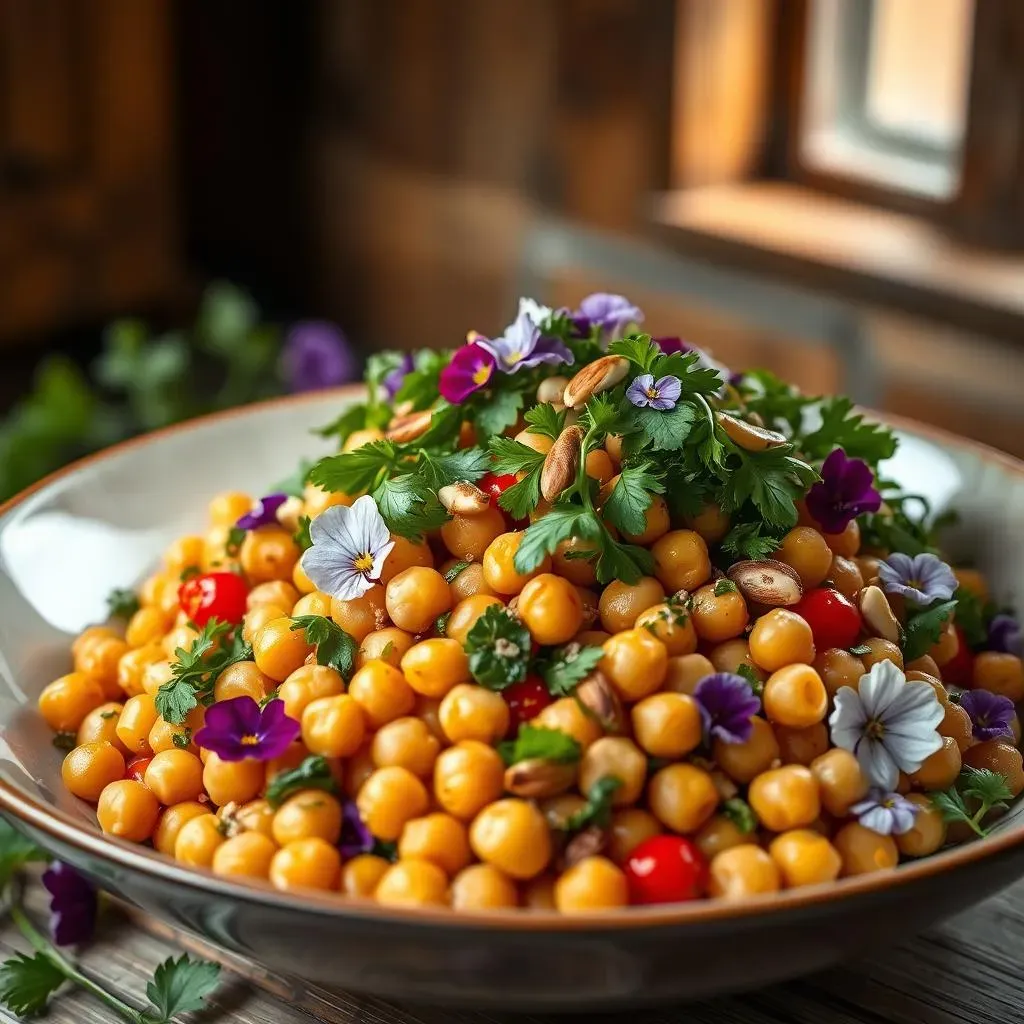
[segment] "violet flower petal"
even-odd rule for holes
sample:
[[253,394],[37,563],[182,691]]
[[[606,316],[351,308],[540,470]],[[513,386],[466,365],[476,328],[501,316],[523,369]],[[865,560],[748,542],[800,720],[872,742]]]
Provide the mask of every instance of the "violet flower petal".
[[983,689],[965,690],[959,697],[958,703],[968,714],[972,723],[974,737],[981,741],[1005,737],[1013,737],[1012,723],[1015,713],[1015,706],[1009,698]]
[[717,673],[706,677],[697,684],[693,696],[699,707],[706,736],[716,737],[727,743],[742,743],[748,741],[753,731],[752,719],[761,708],[761,701],[752,691],[748,682],[741,676],[731,673]]
[[355,801],[346,801],[343,806],[342,819],[342,828],[339,843],[339,848],[343,858],[347,860],[361,854],[370,852],[374,845],[374,838],[362,819]]
[[865,513],[877,511],[881,506],[881,496],[873,486],[873,475],[869,467],[861,460],[848,458],[842,448],[836,448],[824,461],[821,471],[821,479],[810,488],[806,500],[808,511],[826,533],[841,533],[852,520]]
[[253,505],[249,512],[240,517],[236,523],[236,528],[247,531],[260,527],[277,523],[276,515],[281,506],[288,500],[288,495],[281,493],[274,493],[258,499]]
[[282,372],[290,391],[302,392],[335,386],[355,378],[358,368],[356,356],[344,335],[334,324],[321,321],[304,321],[295,324],[289,332],[281,356]]
[[879,564],[878,573],[881,586],[888,593],[897,594],[919,605],[928,605],[938,601],[947,601],[954,595],[958,585],[955,575],[948,565],[932,553],[923,553],[912,558],[903,553],[895,552]]
[[252,697],[241,696],[215,703],[207,709],[203,728],[196,733],[194,740],[199,747],[209,750],[225,761],[257,760],[266,761],[280,756],[298,736],[301,730],[300,723],[284,714],[284,701],[272,700],[262,710]]
[[471,394],[487,384],[494,372],[496,364],[493,354],[477,341],[466,345],[456,351],[448,365],[441,371],[439,382],[439,391],[443,398],[451,404],[459,404]]
[[1004,613],[999,613],[994,616],[989,624],[987,646],[991,650],[1013,654],[1020,657],[1024,654],[1024,633],[1019,622],[1014,616]]
[[412,352],[405,352],[402,357],[400,363],[386,375],[381,382],[389,400],[393,401],[401,387],[407,375],[415,369],[415,361]]
[[51,916],[50,929],[53,940],[58,946],[73,945],[87,941],[94,933],[98,903],[97,893],[93,885],[69,865],[56,861],[43,873],[42,882],[51,895],[50,908]]

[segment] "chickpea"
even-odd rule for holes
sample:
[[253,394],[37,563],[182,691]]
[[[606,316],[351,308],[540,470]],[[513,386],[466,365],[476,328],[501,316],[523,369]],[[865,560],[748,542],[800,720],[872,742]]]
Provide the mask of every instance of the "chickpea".
[[574,697],[565,697],[555,701],[546,707],[532,720],[532,724],[540,727],[559,730],[573,737],[585,750],[603,735],[603,730],[599,723],[585,711]]
[[925,760],[917,771],[910,774],[910,782],[918,788],[933,791],[944,790],[954,783],[961,770],[961,754],[955,738],[943,737],[942,746]]
[[288,798],[277,810],[273,817],[271,831],[275,843],[282,847],[299,840],[317,837],[331,844],[336,843],[340,837],[342,824],[342,806],[335,797],[321,790],[302,790]]
[[604,654],[599,667],[618,694],[626,701],[637,701],[660,689],[667,673],[668,663],[668,653],[664,644],[645,630],[633,628],[614,635],[603,646]]
[[472,859],[466,827],[461,821],[446,813],[436,812],[409,821],[405,824],[398,842],[399,860],[420,859],[436,864],[450,877],[454,876],[469,864]]
[[222,492],[214,497],[208,505],[208,515],[211,525],[216,525],[233,527],[242,516],[250,512],[253,504],[252,498],[247,494],[239,492]]
[[117,736],[116,728],[124,705],[114,702],[108,702],[95,708],[86,715],[78,729],[76,739],[78,747],[90,743],[105,741],[109,743],[123,754],[129,753]]
[[571,640],[583,625],[583,609],[580,595],[572,583],[550,573],[542,573],[526,583],[518,597],[518,614],[536,642],[545,646],[562,644]]
[[[559,543],[552,557],[552,567],[554,572],[576,585],[588,587],[596,584],[595,564],[598,548],[596,542],[574,537]],[[569,557],[571,553],[584,552],[593,552],[593,557]]]
[[372,739],[371,753],[375,766],[379,768],[391,765],[397,765],[407,769],[417,776],[423,778],[431,776],[441,745],[426,723],[415,717],[402,717],[382,726]]
[[198,636],[198,632],[194,629],[187,625],[178,625],[171,629],[163,638],[162,645],[168,659],[176,659],[178,648],[188,650]]
[[769,854],[776,863],[786,889],[834,881],[839,875],[843,862],[840,854],[827,838],[812,830],[796,829],[778,835],[769,845]]
[[154,755],[145,773],[144,783],[164,805],[171,805],[197,799],[203,791],[203,777],[204,767],[197,756],[185,750],[176,748],[159,752]]
[[975,656],[972,675],[972,686],[1006,697],[1016,703],[1024,700],[1024,664],[1016,655],[994,651],[984,651]]
[[[104,625],[95,625],[87,627],[72,643],[70,651],[75,664],[76,670],[80,671],[77,666],[80,658],[86,649],[90,647],[98,640],[104,638],[116,638],[120,635],[113,627]],[[149,603],[143,600],[143,604]]]
[[126,629],[125,640],[129,648],[140,648],[159,643],[171,623],[170,617],[160,608],[155,606],[140,607],[130,619]]
[[655,575],[669,592],[684,590],[693,592],[711,577],[711,566],[706,541],[694,530],[675,530],[667,533],[657,540],[651,548],[655,561]]
[[396,627],[386,627],[370,634],[364,639],[356,656],[355,665],[356,669],[361,669],[370,661],[381,660],[398,669],[402,657],[416,643],[413,635]]
[[708,503],[694,516],[685,518],[685,525],[700,535],[708,546],[716,544],[724,538],[730,527],[731,523],[729,515],[716,505]]
[[239,551],[239,560],[247,578],[252,583],[279,580],[289,580],[301,553],[289,531],[281,526],[267,525],[247,532]]
[[246,613],[242,624],[243,638],[246,642],[251,643],[258,632],[269,623],[278,619],[290,617],[287,609],[273,605],[261,605]]
[[255,799],[231,811],[235,822],[243,829],[249,831],[257,831],[273,839],[273,821],[276,814],[272,806],[264,799]]
[[388,766],[375,770],[363,785],[357,796],[357,806],[364,822],[372,834],[385,841],[396,841],[400,836],[403,828],[408,821],[426,814],[430,802],[428,793],[422,782],[411,772],[399,766]]
[[892,642],[879,638],[867,638],[862,641],[862,646],[867,647],[868,652],[859,656],[866,672],[879,662],[886,660],[890,661],[902,671],[904,667],[903,656],[899,647]]
[[107,785],[124,777],[125,762],[122,753],[108,741],[99,741],[78,746],[68,753],[62,764],[62,778],[65,786],[75,797],[95,803]]
[[461,646],[465,644],[469,632],[489,606],[503,607],[503,603],[500,598],[486,594],[477,594],[466,598],[455,605],[446,627],[446,636]]
[[827,578],[843,596],[855,603],[860,592],[866,584],[857,564],[851,559],[835,555]]
[[582,646],[602,646],[604,642],[610,639],[611,634],[601,630],[583,630],[573,639]]
[[547,867],[552,855],[551,837],[548,825],[542,813],[530,802],[515,798],[505,798],[485,806],[470,825],[470,843],[473,851],[480,860],[492,865],[513,878],[524,880],[538,875]]
[[56,732],[76,732],[89,713],[107,701],[105,690],[99,681],[79,672],[73,672],[51,682],[41,693],[38,702],[39,711],[49,727]]
[[500,510],[489,506],[477,515],[455,515],[441,527],[441,538],[448,550],[459,559],[474,561],[481,559],[489,545],[506,530],[505,520]]
[[508,706],[500,694],[473,684],[459,684],[444,697],[439,707],[439,721],[449,741],[454,743],[462,740],[473,739],[491,743],[505,735],[509,727],[510,715]]
[[952,737],[956,742],[961,754],[976,743],[973,733],[973,723],[966,710],[957,704],[950,702],[944,706],[945,717],[938,727],[938,732],[945,737]]
[[692,616],[697,635],[701,640],[718,643],[732,639],[743,633],[749,620],[749,615],[746,602],[737,589],[727,589],[720,593],[717,585],[708,584],[698,589],[693,595]]
[[669,658],[664,683],[664,689],[669,692],[692,695],[698,683],[703,679],[715,673],[717,667],[705,656],[697,653]]
[[665,602],[653,606],[640,614],[635,621],[635,628],[644,629],[664,644],[670,657],[684,656],[696,652],[698,642],[693,619],[680,604],[672,602]]
[[204,788],[215,805],[220,806],[233,802],[244,803],[256,797],[263,787],[266,775],[264,766],[261,762],[249,759],[236,762],[223,761],[217,754],[210,752],[205,761],[202,780]]
[[717,808],[720,799],[718,791],[710,774],[702,769],[686,763],[668,765],[651,776],[648,788],[648,804],[655,817],[672,831],[683,833],[695,832],[707,821]]
[[274,853],[269,870],[270,881],[279,890],[307,889],[320,890],[337,890],[341,869],[341,856],[337,849],[320,838],[312,837],[293,842]]
[[914,827],[907,832],[894,837],[900,853],[906,856],[917,857],[926,856],[936,852],[946,843],[947,833],[947,824],[941,813],[933,804],[930,797],[924,794],[912,793],[905,798],[918,806],[918,811],[914,818]]
[[312,648],[306,641],[303,630],[292,628],[294,624],[289,617],[282,616],[271,620],[255,633],[252,640],[253,650],[253,659],[259,670],[275,682],[282,682],[303,665]]
[[601,856],[590,856],[581,860],[567,869],[555,882],[555,904],[558,911],[564,914],[579,914],[623,907],[629,903],[628,884],[624,872],[610,860]]
[[310,664],[305,664],[298,667],[287,676],[278,689],[278,698],[283,701],[285,712],[289,717],[301,721],[308,706],[315,701],[323,698],[337,696],[344,693],[345,685],[340,673],[332,667]]
[[367,779],[372,775],[376,768],[372,758],[372,741],[366,740],[363,745],[344,765],[344,791],[350,797],[354,798],[358,793]]
[[623,437],[616,435],[608,435],[605,439],[604,446],[606,451],[614,463],[619,466],[623,460]]
[[289,582],[283,579],[277,579],[257,584],[249,591],[246,600],[247,611],[265,605],[274,606],[290,610],[299,598],[299,594],[296,588]]
[[355,754],[361,746],[366,735],[366,720],[362,709],[352,696],[345,694],[338,694],[312,700],[303,711],[301,719],[303,742],[311,753],[330,758],[347,758]]
[[389,722],[411,713],[415,705],[415,695],[401,671],[383,661],[377,660],[368,663],[358,670],[349,682],[349,694],[360,705],[371,729],[376,729]]
[[828,751],[830,744],[828,728],[823,721],[803,728],[794,728],[783,726],[777,726],[774,731],[780,748],[780,755],[784,764],[799,764],[809,766],[815,759]]
[[842,686],[848,686],[858,691],[860,680],[865,673],[865,665],[859,658],[840,648],[830,648],[820,652],[814,660],[813,665],[824,685],[829,698],[833,698]]
[[466,684],[471,679],[468,658],[460,641],[446,637],[426,639],[414,645],[402,656],[401,669],[409,686],[418,694],[430,697],[442,698],[458,684]]
[[644,512],[645,525],[641,532],[634,534],[624,530],[623,537],[631,543],[648,547],[660,538],[667,534],[670,528],[670,519],[667,501],[660,495],[652,495],[650,503]]
[[415,542],[395,534],[392,538],[394,546],[385,560],[381,574],[380,583],[385,587],[395,576],[412,567],[422,567],[433,568],[434,560],[428,544],[424,541]]
[[579,785],[581,792],[587,793],[601,778],[610,777],[618,779],[621,784],[612,796],[612,806],[626,806],[634,803],[640,798],[646,781],[647,761],[643,752],[630,739],[622,737],[603,737],[590,746],[583,754],[579,768]]
[[737,783],[746,784],[769,769],[780,757],[780,749],[770,722],[756,716],[752,720],[752,730],[750,738],[742,743],[726,743],[717,737],[713,743],[713,758],[720,768]]
[[186,801],[166,808],[161,815],[152,837],[154,849],[168,856],[174,856],[177,839],[185,825],[196,818],[209,814],[208,806],[195,801]]
[[439,718],[440,699],[417,696],[414,714],[424,722],[430,732],[443,745],[447,744],[447,739],[441,726]]
[[386,606],[388,614],[395,625],[412,633],[422,633],[429,629],[437,617],[451,608],[451,595],[446,581],[440,573],[431,568],[417,566],[405,570],[394,577],[388,584],[386,590]]
[[832,844],[839,852],[842,859],[842,877],[848,877],[893,868],[898,864],[899,852],[895,839],[891,836],[880,835],[856,822],[850,822],[842,827],[832,839]]
[[464,821],[472,818],[486,806],[499,798],[503,790],[505,765],[495,749],[479,741],[467,740],[455,744],[438,755],[434,765],[433,788],[435,799],[442,809]]
[[997,739],[980,742],[973,746],[964,753],[962,758],[964,765],[979,769],[988,769],[1002,775],[1013,796],[1017,797],[1024,789],[1024,770],[1021,752],[1005,740]]
[[861,538],[859,523],[855,519],[850,521],[844,530],[836,534],[824,533],[824,538],[831,551],[836,555],[851,559],[857,554],[860,548]]
[[226,840],[215,849],[211,866],[214,873],[223,876],[244,877],[262,879],[268,878],[277,847],[273,840],[257,832],[244,832]]
[[938,666],[943,667],[955,658],[959,651],[959,639],[952,621],[948,621],[944,627],[938,641],[926,652],[931,656]]
[[428,861],[416,859],[403,859],[388,868],[378,883],[373,895],[378,903],[391,906],[409,906],[442,905],[447,902],[447,876],[438,866]]
[[709,894],[713,897],[729,900],[741,900],[755,895],[777,892],[781,886],[781,877],[778,866],[769,854],[756,845],[746,843],[727,848],[713,857],[709,867]]
[[820,532],[808,526],[797,526],[783,537],[781,544],[773,557],[791,567],[798,573],[805,591],[818,586],[826,579],[832,566],[833,552]]
[[[468,598],[476,596],[495,596],[485,581],[482,566],[478,560],[468,564],[453,577],[449,579],[449,587],[454,607]],[[450,571],[458,563],[454,560],[441,568],[447,579]]]
[[864,798],[869,791],[869,783],[862,771],[855,755],[841,748],[833,748],[814,759],[809,767],[818,784],[821,803],[829,814],[837,818],[844,818],[849,812],[850,807]]
[[334,599],[327,594],[314,589],[310,592],[304,593],[296,602],[290,614],[294,617],[311,615],[327,617],[331,616],[332,603]]
[[776,724],[796,729],[806,728],[822,721],[828,710],[828,695],[823,682],[817,672],[808,664],[792,664],[774,671],[764,686],[763,697],[764,710],[769,720]]
[[359,597],[348,600],[331,599],[330,617],[357,641],[361,643],[367,635],[387,625],[388,616],[386,607],[385,588],[380,584],[376,584]]
[[523,536],[522,532],[508,532],[500,535],[493,540],[484,553],[482,561],[484,578],[488,586],[497,594],[512,595],[518,594],[529,581],[538,575],[550,572],[551,560],[546,555],[537,567],[525,574],[519,572],[514,565],[514,560]]
[[983,574],[977,570],[968,568],[958,568],[953,570],[960,587],[976,596],[984,603],[988,601],[990,596],[987,582]]
[[126,750],[133,754],[147,754],[151,752],[148,740],[151,731],[159,717],[155,704],[155,699],[150,693],[142,693],[131,697],[126,701],[117,723],[116,730],[117,737]]
[[[316,586],[312,582],[302,567],[301,559],[295,564],[292,574],[292,583],[300,593],[305,596],[316,592]],[[324,595],[327,599],[328,609],[330,600],[329,595]],[[329,611],[322,613],[329,614]],[[309,612],[303,612],[304,615]],[[297,605],[301,602],[296,602]]]
[[652,577],[642,577],[635,583],[629,584],[616,580],[611,581],[601,594],[599,601],[599,614],[603,628],[613,634],[633,628],[641,614],[665,603],[665,592],[660,582]]
[[723,814],[716,814],[711,817],[694,836],[694,842],[709,861],[719,853],[727,849],[749,843],[751,837],[740,829],[732,819]]
[[673,692],[654,693],[635,704],[631,710],[631,719],[636,742],[649,756],[670,759],[680,758],[701,744],[703,727],[699,706],[692,696]]
[[750,783],[748,794],[748,802],[763,825],[774,832],[782,832],[812,824],[820,815],[820,800],[818,784],[814,774],[806,767],[799,765],[788,765],[763,772]]
[[662,833],[661,823],[649,812],[642,808],[621,808],[613,813],[608,831],[607,855],[618,865],[624,864],[634,849],[647,839]]
[[465,912],[510,908],[518,906],[518,891],[513,881],[496,868],[488,864],[477,863],[464,868],[458,872],[452,880],[450,891],[452,909]]
[[776,608],[763,615],[756,621],[748,639],[751,657],[758,666],[770,672],[795,664],[811,664],[816,657],[812,631],[806,621],[795,613],[783,608]]
[[156,826],[160,808],[157,797],[142,783],[128,779],[121,779],[109,783],[100,793],[96,812],[98,821],[103,832],[116,837],[139,843],[144,842],[150,838]]
[[341,892],[352,897],[372,897],[380,881],[390,868],[390,863],[382,857],[369,854],[361,854],[346,862],[342,867],[341,880]]
[[211,867],[216,849],[224,843],[226,838],[221,821],[213,813],[204,813],[184,823],[178,833],[174,845],[174,859],[187,865],[198,867]]
[[232,664],[222,671],[215,682],[214,691],[215,701],[222,701],[241,696],[248,696],[258,702],[263,700],[270,691],[274,689],[274,682],[259,669],[253,661],[244,661]]

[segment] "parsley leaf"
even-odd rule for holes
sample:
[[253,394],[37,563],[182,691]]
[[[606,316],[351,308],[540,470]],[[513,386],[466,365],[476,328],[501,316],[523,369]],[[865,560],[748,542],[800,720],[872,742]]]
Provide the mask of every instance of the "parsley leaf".
[[622,404],[612,399],[612,392],[603,392],[588,399],[581,418],[581,425],[593,436],[597,438],[629,429],[633,426],[632,415],[634,409],[630,406],[624,409]]
[[287,798],[299,791],[310,789],[322,790],[333,794],[338,792],[338,787],[327,761],[323,756],[310,755],[295,768],[281,772],[274,776],[266,788],[265,797],[270,806],[275,809],[283,804]]
[[963,631],[969,646],[974,649],[982,646],[988,641],[988,625],[992,616],[990,608],[986,606],[976,594],[960,586],[954,595],[957,603],[956,612],[956,623]]
[[653,473],[653,464],[648,461],[634,466],[624,466],[615,485],[602,510],[605,519],[623,533],[637,535],[642,534],[646,528],[646,511],[652,502],[654,494],[664,492],[665,488],[658,476]]
[[190,958],[186,953],[177,959],[169,958],[157,966],[146,993],[150,1001],[150,1007],[143,1011],[143,1020],[148,1024],[168,1024],[179,1014],[200,1010],[205,1006],[206,997],[218,986],[221,968],[215,963]]
[[722,806],[721,813],[732,822],[741,833],[746,834],[753,833],[757,828],[759,820],[749,805],[743,800],[739,798],[732,798],[725,801]]
[[720,597],[730,593],[738,592],[738,588],[732,580],[726,577],[722,577],[714,584],[714,596]]
[[593,514],[575,504],[555,504],[549,511],[524,531],[513,560],[515,570],[524,575],[530,573],[541,564],[545,556],[553,554],[559,543],[574,536],[593,538],[601,531]]
[[386,440],[377,440],[350,451],[323,458],[313,465],[308,474],[309,481],[326,491],[359,494],[371,490],[382,476],[395,472],[399,466],[399,453],[394,443]]
[[813,431],[800,439],[800,448],[808,458],[818,461],[823,460],[836,448],[841,447],[849,458],[862,459],[874,468],[883,460],[892,457],[896,450],[897,440],[891,429],[886,426],[865,420],[863,415],[855,411],[853,402],[845,396],[836,396],[821,400],[818,407],[821,419],[820,425]]
[[741,663],[736,667],[736,673],[748,682],[753,693],[759,697],[762,695],[764,686],[763,682],[754,669],[749,664]]
[[[965,767],[954,785],[945,791],[930,794],[933,804],[947,822],[964,822],[980,837],[986,836],[988,832],[981,823],[992,810],[1005,809],[1013,796],[1004,776],[991,770]],[[969,807],[966,800],[971,800],[975,807]]]
[[293,540],[300,551],[304,552],[313,546],[310,532],[311,518],[305,515],[301,515],[298,520],[297,527],[293,535]]
[[172,735],[172,742],[174,746],[179,749],[188,749],[192,741],[192,729],[186,728],[180,732],[174,732]]
[[619,778],[612,776],[604,776],[593,784],[587,794],[587,805],[568,818],[562,826],[563,831],[574,833],[592,825],[606,828],[610,822],[612,810],[612,799],[615,793],[623,784]]
[[534,406],[524,414],[524,418],[529,432],[545,436],[553,440],[557,438],[563,428],[565,417],[565,410],[557,411],[551,403],[541,403]]
[[29,863],[50,861],[49,855],[5,820],[0,817],[0,894],[5,890],[12,877],[25,865]]
[[774,530],[761,522],[742,522],[734,525],[722,541],[722,551],[739,559],[759,560],[770,557],[778,548],[784,531]]
[[581,646],[576,643],[571,643],[549,652],[547,656],[538,662],[537,670],[543,679],[549,693],[555,696],[566,696],[572,693],[578,684],[594,670],[604,655],[603,648],[596,646]]
[[407,473],[402,475],[384,479],[373,492],[373,498],[383,519],[391,532],[413,540],[419,540],[425,532],[441,527],[449,518],[448,514],[438,501],[436,495],[420,475]]
[[546,455],[514,439],[498,436],[490,439],[488,443],[493,463],[492,470],[496,475],[507,474],[514,474],[521,471],[528,471],[543,465]]
[[635,365],[639,373],[649,373],[657,359],[663,355],[661,348],[647,334],[633,334],[613,342],[608,347],[609,354],[622,356]]
[[577,740],[561,730],[535,726],[525,723],[519,727],[515,740],[500,742],[497,747],[498,751],[507,765],[512,765],[522,761],[538,758],[551,761],[570,764],[579,761],[582,753],[582,748]]
[[491,690],[502,690],[526,678],[531,646],[530,634],[524,625],[503,607],[493,605],[487,608],[468,633],[464,646],[469,658],[470,672],[479,684]]
[[[440,373],[447,362],[446,354],[434,350],[424,349],[414,353],[414,369],[406,374],[395,396],[395,404],[411,402],[415,410],[428,408],[437,400]],[[392,353],[396,358],[391,370],[400,364],[401,356],[397,353]]]
[[662,355],[655,361],[651,371],[657,379],[668,374],[679,379],[683,395],[692,394],[713,395],[719,391],[724,381],[720,371],[702,364],[698,353],[691,352]]
[[421,450],[417,467],[417,474],[423,478],[429,488],[436,492],[445,486],[458,481],[475,482],[490,469],[490,460],[487,453],[479,447],[472,447],[447,453],[435,454]]
[[650,550],[636,545],[617,543],[602,525],[601,530],[602,545],[595,566],[595,571],[599,582],[607,583],[613,580],[619,580],[625,583],[635,583],[643,576],[653,574],[654,558]]
[[523,396],[520,392],[496,391],[491,393],[490,398],[475,413],[475,424],[478,432],[484,436],[498,435],[516,422],[523,404]]
[[0,1002],[17,1017],[27,1017],[41,1013],[46,1007],[50,996],[67,980],[65,974],[41,952],[29,957],[21,953],[17,954],[0,964]]
[[138,597],[132,589],[120,588],[115,588],[110,591],[106,599],[107,606],[111,617],[129,620],[139,609],[140,605]]
[[640,408],[636,410],[635,420],[654,450],[677,450],[683,447],[697,419],[697,412],[690,402],[679,401],[671,410],[659,410],[651,408]]
[[[323,438],[336,437],[340,446],[356,431],[371,427],[382,429],[390,419],[390,411],[384,406],[372,408],[366,404],[360,403],[349,407],[328,425],[312,431]],[[292,493],[285,487],[279,487],[287,493]]]
[[352,636],[326,616],[316,615],[305,615],[292,618],[292,630],[304,630],[306,643],[315,645],[317,664],[335,668],[347,682],[353,671],[355,658],[358,651],[358,644]]
[[922,610],[908,619],[905,629],[903,651],[905,661],[911,661],[923,656],[939,639],[947,622],[957,608],[957,600],[950,600]]
[[807,487],[817,479],[817,473],[808,465],[790,455],[791,447],[787,445],[754,454],[739,453],[740,464],[731,475],[727,511],[734,511],[750,500],[768,526],[788,529],[796,525],[798,518],[796,502],[806,491]]
[[770,429],[781,429],[790,436],[796,435],[803,426],[804,410],[816,401],[801,394],[797,389],[765,369],[745,372],[740,389],[746,414],[756,413]]

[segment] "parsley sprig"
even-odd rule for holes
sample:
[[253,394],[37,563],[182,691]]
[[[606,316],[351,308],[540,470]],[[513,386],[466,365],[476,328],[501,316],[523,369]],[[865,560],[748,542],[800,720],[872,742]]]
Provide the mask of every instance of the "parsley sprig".
[[524,723],[520,727],[514,740],[504,741],[498,744],[498,751],[507,765],[512,765],[525,760],[541,759],[559,763],[572,764],[578,762],[582,754],[582,748],[574,738],[561,730],[542,727]]
[[302,630],[307,643],[315,645],[317,664],[334,668],[348,681],[352,675],[358,644],[352,636],[326,616],[317,615],[293,616],[291,630]]
[[479,684],[491,690],[500,691],[526,678],[531,650],[531,640],[529,632],[525,626],[502,606],[491,605],[468,632],[464,646],[469,658],[470,672]]
[[988,832],[983,823],[988,814],[994,810],[1001,810],[1006,808],[1013,795],[1002,775],[991,770],[965,767],[954,785],[945,791],[930,794],[932,802],[947,822],[963,822],[980,837],[986,837]]
[[602,647],[582,645],[572,642],[561,647],[545,650],[536,660],[534,668],[543,680],[550,694],[557,697],[570,695],[576,688],[597,666],[604,655]]

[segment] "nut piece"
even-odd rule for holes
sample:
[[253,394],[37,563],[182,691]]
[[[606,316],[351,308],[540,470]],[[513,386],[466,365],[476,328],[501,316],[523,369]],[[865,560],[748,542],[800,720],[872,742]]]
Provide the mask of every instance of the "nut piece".
[[803,588],[799,575],[789,565],[773,559],[739,561],[728,569],[728,577],[736,584],[745,599],[772,607],[784,607],[797,604],[803,596]]
[[504,773],[504,787],[506,791],[522,798],[534,799],[554,796],[563,793],[573,785],[577,777],[578,765],[558,762],[543,758],[534,758],[519,762],[509,767]]
[[898,644],[900,637],[900,628],[899,623],[884,593],[878,586],[870,585],[860,591],[858,598],[858,605],[868,631],[874,636]]
[[385,436],[389,440],[399,443],[404,443],[414,440],[426,433],[430,426],[432,415],[431,410],[423,410],[394,418],[391,422]]
[[563,429],[546,455],[542,469],[540,485],[542,497],[547,501],[554,501],[575,479],[579,465],[583,435],[582,428],[574,425]]
[[753,452],[762,451],[770,447],[775,447],[789,443],[788,439],[781,433],[739,419],[723,412],[717,412],[716,418],[729,438],[737,445],[745,450]]
[[566,385],[563,395],[563,404],[569,408],[578,408],[583,406],[593,395],[612,388],[624,379],[630,366],[629,361],[623,357],[615,355],[605,355],[584,366]]
[[304,503],[301,498],[292,495],[279,507],[276,513],[276,518],[279,523],[293,533],[298,529],[299,518],[303,515]]
[[562,405],[563,394],[566,386],[569,382],[568,378],[561,376],[552,376],[541,382],[537,389],[536,397],[537,403],[546,403]]
[[607,732],[616,734],[625,732],[626,718],[623,706],[619,697],[606,678],[598,669],[588,675],[576,688],[574,695],[584,709],[592,715]]
[[470,516],[477,515],[485,511],[490,505],[489,496],[479,488],[467,481],[458,481],[441,488],[437,493],[438,499],[441,504],[449,513]]
[[588,857],[597,855],[603,852],[607,844],[608,835],[605,830],[595,825],[591,825],[576,834],[566,846],[560,859],[560,868],[564,870]]

